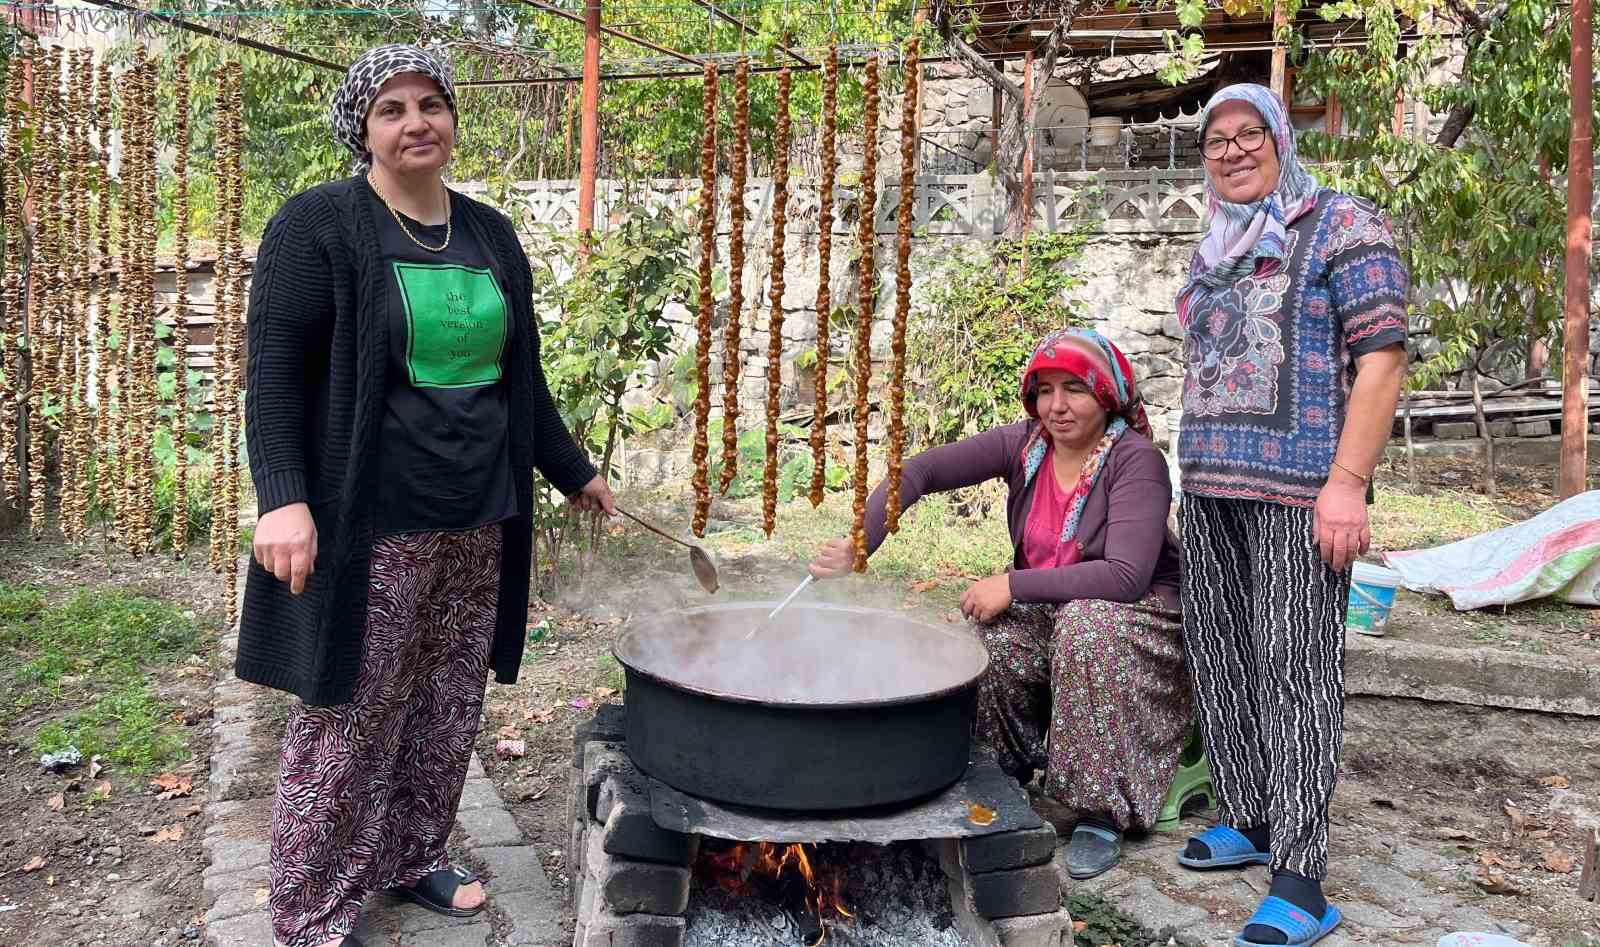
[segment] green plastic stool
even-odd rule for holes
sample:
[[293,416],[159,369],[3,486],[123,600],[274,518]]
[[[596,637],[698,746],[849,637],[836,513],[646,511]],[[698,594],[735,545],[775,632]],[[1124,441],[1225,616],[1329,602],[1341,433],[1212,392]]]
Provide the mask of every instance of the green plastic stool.
[[[1196,808],[1214,808],[1217,804],[1210,771],[1200,731],[1197,725],[1191,732],[1189,740],[1180,756],[1177,772],[1156,823],[1156,831],[1171,832],[1179,827],[1184,811]],[[1199,807],[1192,806],[1198,799],[1203,803]]]

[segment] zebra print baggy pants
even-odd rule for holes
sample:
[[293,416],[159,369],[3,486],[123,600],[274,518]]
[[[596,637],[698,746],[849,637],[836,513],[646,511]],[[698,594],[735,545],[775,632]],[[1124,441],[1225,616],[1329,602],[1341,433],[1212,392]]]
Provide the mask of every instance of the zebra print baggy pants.
[[1251,500],[1218,499],[1185,494],[1180,510],[1182,540],[1184,636],[1222,822],[1239,829],[1270,825],[1272,868],[1320,880],[1327,874],[1329,804],[1334,791],[1343,736],[1344,686],[1344,625],[1350,573],[1336,572],[1322,561],[1313,542],[1313,510]]
[[430,872],[448,866],[445,844],[452,829],[478,727],[497,612],[502,526],[494,524],[466,531],[406,533],[380,537],[373,546],[363,654],[353,701],[333,707],[311,707],[296,702],[285,728],[271,834],[270,902],[274,937],[287,947],[314,946],[352,932],[368,893],[414,883]]

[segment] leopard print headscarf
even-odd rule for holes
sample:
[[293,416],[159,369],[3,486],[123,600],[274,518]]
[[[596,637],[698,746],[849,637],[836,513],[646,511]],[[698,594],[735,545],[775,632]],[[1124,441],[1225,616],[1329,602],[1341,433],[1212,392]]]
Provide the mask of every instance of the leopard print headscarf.
[[405,44],[393,44],[373,48],[362,55],[348,68],[347,73],[334,95],[330,108],[330,118],[336,139],[353,153],[358,174],[370,167],[372,156],[367,147],[365,127],[368,110],[382,85],[394,76],[405,73],[416,73],[427,76],[439,85],[454,119],[459,123],[452,67],[448,61],[416,46]]

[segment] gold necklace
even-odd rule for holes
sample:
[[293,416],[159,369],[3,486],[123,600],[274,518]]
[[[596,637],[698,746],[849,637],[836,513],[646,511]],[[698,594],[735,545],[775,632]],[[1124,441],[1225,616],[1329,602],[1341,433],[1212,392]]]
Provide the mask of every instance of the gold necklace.
[[448,191],[446,191],[446,232],[443,243],[436,247],[425,244],[412,233],[406,225],[401,215],[377,186],[370,173],[366,175],[369,185],[391,213],[403,233],[418,247],[428,252],[437,253],[444,251],[449,245],[452,237],[452,220],[453,216],[450,211]]

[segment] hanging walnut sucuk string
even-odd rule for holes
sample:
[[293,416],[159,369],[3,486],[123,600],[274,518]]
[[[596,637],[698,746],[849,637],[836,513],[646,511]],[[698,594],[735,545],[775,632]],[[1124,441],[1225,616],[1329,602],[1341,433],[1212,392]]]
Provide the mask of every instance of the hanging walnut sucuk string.
[[718,81],[715,63],[707,60],[703,73],[703,127],[700,170],[701,179],[699,287],[697,321],[696,358],[697,393],[694,408],[695,424],[692,449],[693,483],[696,498],[691,529],[696,537],[704,537],[710,508],[708,431],[710,404],[710,353],[714,304],[712,269],[715,245],[716,138]]
[[854,546],[853,571],[866,572],[868,559],[865,519],[868,492],[868,414],[870,407],[868,395],[871,373],[871,331],[875,310],[875,237],[879,63],[874,55],[866,61],[864,79],[863,165],[857,239],[859,253],[858,302],[854,358],[854,494],[852,535]]
[[230,232],[231,218],[226,209],[231,205],[232,175],[228,152],[230,113],[226,71],[219,74],[213,115],[217,143],[213,171],[219,212],[213,282],[212,382],[211,399],[213,419],[210,446],[210,526],[208,540],[208,563],[214,572],[221,573],[223,566],[224,522],[226,515],[226,499],[223,485],[226,479],[228,380],[228,333],[231,309],[229,298],[232,283],[229,275],[231,236]]
[[[137,391],[138,371],[142,341],[139,330],[138,297],[138,228],[142,179],[138,169],[142,149],[138,146],[140,101],[137,79],[138,60],[120,75],[118,117],[121,127],[120,196],[121,200],[120,245],[116,279],[116,309],[119,329],[120,371],[117,377],[117,399],[120,452],[112,458],[108,472],[114,480],[117,531],[130,552],[134,551],[138,512],[134,507],[135,457],[137,449],[139,402]],[[142,48],[136,51],[136,59],[142,56]]]
[[243,315],[242,228],[243,169],[242,164],[243,129],[242,68],[236,60],[223,65],[218,99],[219,121],[219,174],[226,182],[226,198],[222,208],[224,244],[220,252],[226,272],[218,277],[224,287],[217,328],[221,361],[218,371],[217,413],[219,424],[217,449],[221,457],[219,481],[213,483],[213,494],[222,498],[213,508],[220,513],[221,521],[214,530],[213,560],[224,577],[226,620],[231,627],[237,609],[237,526],[239,511],[239,469],[237,461],[237,443],[240,426],[240,362]]
[[34,106],[39,117],[33,158],[31,195],[35,210],[31,288],[32,299],[28,308],[28,410],[25,418],[28,436],[28,482],[27,501],[30,531],[36,538],[42,535],[47,517],[48,414],[53,410],[57,387],[57,303],[61,280],[59,268],[61,164],[59,154],[61,49],[52,46],[36,64],[34,80]]
[[915,171],[920,73],[919,59],[920,41],[913,35],[907,43],[905,54],[906,81],[903,95],[900,131],[900,188],[897,223],[895,307],[891,339],[890,415],[888,428],[887,487],[886,529],[892,533],[898,531],[901,511],[901,479],[905,437],[905,415],[906,332],[910,307],[912,230],[915,193]]
[[3,348],[3,360],[0,364],[0,486],[4,501],[20,508],[25,496],[26,466],[19,464],[23,379],[25,356],[21,345],[27,324],[24,299],[25,241],[23,145],[28,113],[25,100],[26,80],[32,68],[32,49],[16,51],[10,60],[6,86],[7,125],[0,184],[3,188],[4,214],[3,278],[0,289],[6,323],[0,329],[0,344]]
[[836,136],[837,118],[838,45],[833,43],[829,48],[824,66],[822,113],[822,174],[819,186],[818,287],[815,304],[817,321],[813,419],[809,437],[813,463],[808,497],[815,508],[824,500],[827,458],[828,372],[831,358],[830,321],[832,306],[830,276],[834,198],[837,174]]
[[190,209],[189,202],[188,165],[190,143],[189,104],[190,96],[189,53],[184,50],[175,61],[175,81],[174,199],[173,203],[175,278],[173,345],[174,404],[172,434],[174,449],[174,483],[171,540],[174,557],[182,560],[187,553],[188,511],[187,467],[188,405],[187,357],[189,329],[188,274]]
[[722,465],[719,480],[719,493],[725,495],[737,473],[738,445],[739,390],[742,371],[741,357],[742,313],[744,305],[743,278],[745,247],[746,206],[744,198],[749,154],[749,59],[741,58],[736,64],[734,73],[735,99],[732,120],[733,146],[730,193],[730,313],[724,336],[723,363],[723,398]]
[[96,417],[91,410],[92,363],[95,335],[93,321],[93,237],[92,192],[94,188],[94,170],[92,140],[95,63],[93,50],[77,50],[73,73],[76,103],[73,120],[73,163],[77,174],[73,212],[73,283],[75,387],[73,435],[69,446],[74,484],[70,539],[81,543],[88,539],[89,532]]
[[134,139],[127,152],[134,162],[125,185],[134,195],[125,265],[131,298],[124,297],[130,338],[130,382],[132,434],[126,464],[131,527],[129,541],[136,556],[150,552],[154,545],[154,484],[160,473],[153,444],[158,413],[157,359],[158,344],[155,333],[154,276],[154,252],[157,240],[155,209],[156,202],[155,65],[140,48],[131,77],[133,115],[128,119]]
[[67,541],[79,542],[84,534],[83,522],[87,507],[86,467],[84,461],[86,401],[81,385],[89,360],[81,347],[86,328],[82,300],[84,219],[83,206],[87,194],[86,157],[83,147],[86,124],[83,79],[85,49],[68,52],[63,63],[64,94],[60,100],[62,131],[57,144],[62,163],[61,186],[57,204],[61,222],[59,235],[60,307],[58,342],[60,346],[58,468],[59,491],[58,526]]
[[113,203],[109,163],[111,137],[110,122],[114,106],[113,81],[109,63],[102,60],[97,69],[98,81],[93,119],[96,144],[95,164],[97,213],[96,228],[98,259],[95,282],[96,298],[94,307],[98,332],[96,340],[97,363],[96,378],[97,404],[96,429],[97,456],[96,467],[97,500],[102,516],[113,522],[118,514],[118,493],[113,472],[117,469],[118,426],[113,406],[114,380],[120,377],[121,349],[111,341],[117,336],[112,303],[112,213]]
[[785,272],[785,251],[789,173],[791,73],[786,67],[778,75],[777,120],[773,175],[771,258],[770,270],[765,442],[766,452],[763,474],[763,528],[769,538],[774,530],[778,495],[779,425],[783,343]]

